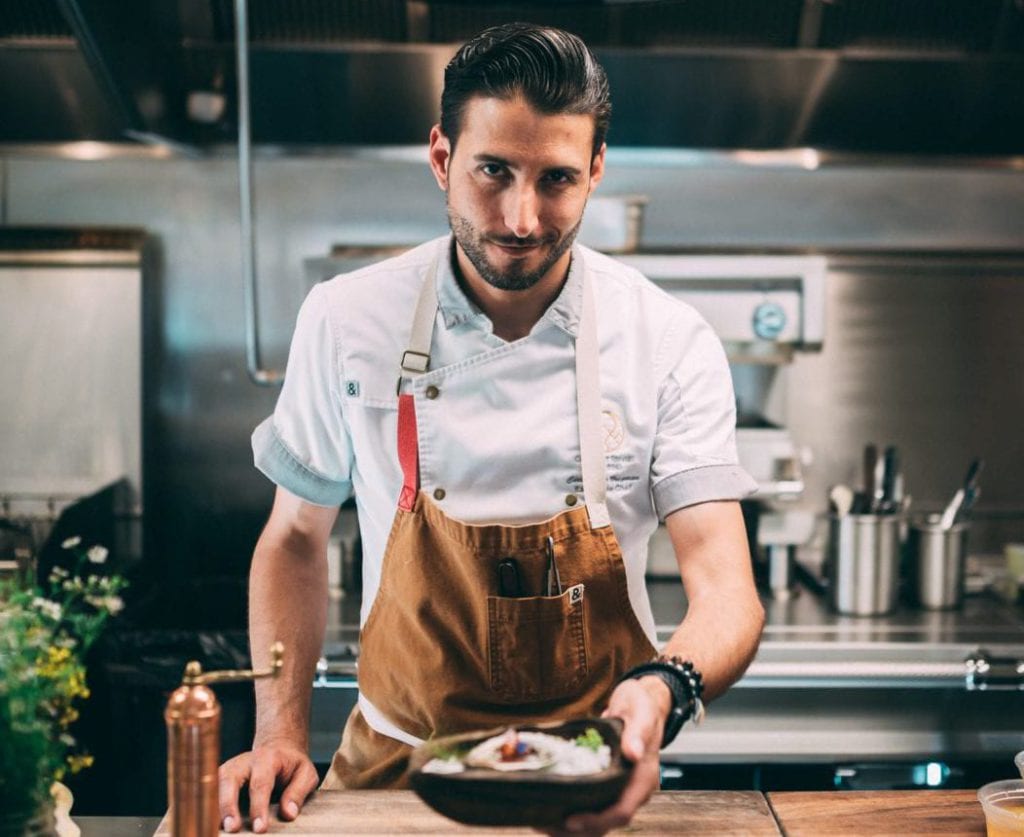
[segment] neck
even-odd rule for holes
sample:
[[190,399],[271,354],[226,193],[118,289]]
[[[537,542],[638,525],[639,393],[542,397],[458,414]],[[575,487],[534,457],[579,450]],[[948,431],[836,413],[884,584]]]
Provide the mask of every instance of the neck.
[[481,277],[457,243],[455,249],[455,276],[464,293],[491,320],[494,334],[509,342],[526,337],[560,292],[567,278],[571,257],[571,251],[567,251],[536,284],[525,290],[509,291],[496,288]]

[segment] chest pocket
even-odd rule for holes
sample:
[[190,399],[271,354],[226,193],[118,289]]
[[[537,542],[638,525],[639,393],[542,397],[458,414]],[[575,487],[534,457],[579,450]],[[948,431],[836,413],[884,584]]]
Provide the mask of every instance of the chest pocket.
[[342,396],[343,408],[349,412],[364,409],[375,409],[389,411],[397,411],[398,407],[397,384],[398,370],[395,364],[386,364],[357,356],[345,358],[340,386]]

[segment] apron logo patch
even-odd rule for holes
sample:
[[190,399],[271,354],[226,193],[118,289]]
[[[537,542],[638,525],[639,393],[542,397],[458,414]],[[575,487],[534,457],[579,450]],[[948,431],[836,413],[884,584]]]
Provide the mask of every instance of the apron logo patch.
[[576,604],[582,601],[584,590],[584,584],[578,584],[571,588],[569,592],[570,600],[570,604]]
[[624,422],[620,416],[610,410],[604,410],[602,413],[602,422],[604,449],[605,453],[611,453],[621,448],[625,438]]
[[360,393],[360,385],[358,381],[351,380],[345,382],[345,391],[347,396],[352,397],[358,397]]

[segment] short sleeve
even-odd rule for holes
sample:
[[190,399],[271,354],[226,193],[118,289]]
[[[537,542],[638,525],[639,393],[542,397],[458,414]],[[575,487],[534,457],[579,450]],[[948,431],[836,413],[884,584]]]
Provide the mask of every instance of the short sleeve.
[[731,375],[723,347],[710,326],[688,307],[677,317],[663,339],[656,366],[661,372],[658,400],[658,423],[653,451],[652,472],[652,490],[655,507],[660,518],[683,507],[716,500],[738,500],[756,491],[757,484],[738,463],[735,435],[736,408]]
[[351,444],[343,418],[338,384],[341,378],[338,362],[338,351],[330,320],[326,296],[320,284],[311,290],[300,310],[289,354],[284,383],[273,414],[258,426],[252,436],[255,466],[274,483],[310,503],[323,506],[339,505],[351,495]]

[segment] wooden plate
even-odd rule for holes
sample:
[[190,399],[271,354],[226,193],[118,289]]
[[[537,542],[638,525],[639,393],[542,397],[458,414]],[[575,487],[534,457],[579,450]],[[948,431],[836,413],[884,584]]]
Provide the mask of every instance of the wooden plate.
[[570,814],[604,809],[617,801],[630,776],[633,765],[622,757],[620,742],[622,723],[619,719],[584,718],[573,721],[534,725],[515,725],[518,731],[536,731],[571,739],[583,734],[588,727],[595,727],[611,750],[611,764],[599,773],[583,776],[561,776],[538,771],[504,772],[482,768],[470,768],[455,774],[424,773],[421,768],[440,751],[455,749],[467,750],[474,745],[504,732],[506,727],[433,739],[416,748],[410,756],[408,775],[411,787],[430,807],[453,820],[472,825],[559,827]]

